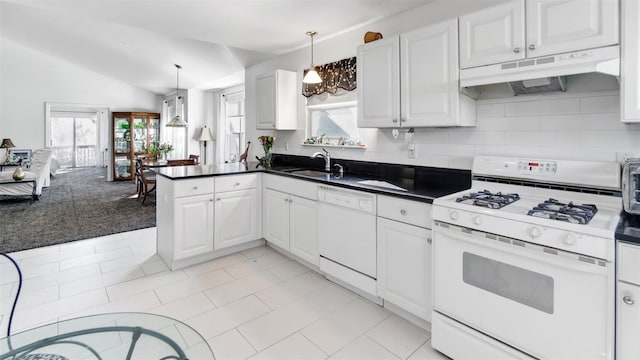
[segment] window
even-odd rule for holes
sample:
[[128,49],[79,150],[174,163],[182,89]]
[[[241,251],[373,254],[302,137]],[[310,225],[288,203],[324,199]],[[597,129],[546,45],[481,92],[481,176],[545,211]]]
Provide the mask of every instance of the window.
[[355,142],[359,139],[359,134],[357,124],[357,108],[355,100],[345,102],[337,102],[325,104],[311,105],[307,105],[307,139],[312,139],[311,142],[316,143],[322,138],[322,143],[336,145],[342,145],[352,140]]
[[[165,127],[166,123],[176,115],[176,111],[179,111],[183,119],[185,119],[184,96],[178,103],[176,108],[176,102],[175,95],[164,98],[163,107],[161,128],[161,143],[170,143],[173,147],[173,150],[169,156],[175,159],[182,159],[187,157],[187,128],[173,127]],[[186,119],[187,123],[190,119]]]
[[245,134],[244,101],[244,92],[227,93],[223,95],[223,106],[225,138],[226,142],[225,144],[224,161],[227,162],[236,162],[239,158],[242,152],[244,152]]

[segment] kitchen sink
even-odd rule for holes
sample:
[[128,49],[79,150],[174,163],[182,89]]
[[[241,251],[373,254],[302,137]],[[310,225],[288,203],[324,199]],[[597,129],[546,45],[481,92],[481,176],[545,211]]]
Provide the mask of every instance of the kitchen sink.
[[289,173],[302,176],[313,177],[326,177],[324,176],[331,174],[328,172],[317,170],[303,169],[305,170],[300,170],[288,171]]

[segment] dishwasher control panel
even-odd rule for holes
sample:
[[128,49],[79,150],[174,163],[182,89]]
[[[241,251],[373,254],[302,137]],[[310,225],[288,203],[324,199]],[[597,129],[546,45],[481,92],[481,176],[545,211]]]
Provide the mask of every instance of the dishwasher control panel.
[[363,192],[324,186],[320,186],[318,192],[318,199],[319,201],[334,205],[348,208],[374,214],[376,213],[376,199],[375,195]]

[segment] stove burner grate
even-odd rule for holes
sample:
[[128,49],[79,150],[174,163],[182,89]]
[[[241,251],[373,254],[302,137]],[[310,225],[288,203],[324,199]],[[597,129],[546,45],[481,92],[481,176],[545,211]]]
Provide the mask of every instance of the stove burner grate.
[[572,202],[566,204],[562,203],[555,199],[551,198],[528,211],[528,215],[562,221],[578,224],[587,224],[594,217],[598,210],[596,206],[592,204],[585,204],[577,205]]
[[500,192],[492,193],[487,190],[483,190],[456,198],[456,202],[489,208],[494,209],[499,209],[520,199],[519,195],[515,193],[510,193],[504,194]]

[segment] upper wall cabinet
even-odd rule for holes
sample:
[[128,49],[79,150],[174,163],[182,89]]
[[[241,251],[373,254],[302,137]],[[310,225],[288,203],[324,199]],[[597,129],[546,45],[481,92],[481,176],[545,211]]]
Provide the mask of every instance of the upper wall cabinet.
[[288,130],[297,130],[296,108],[297,104],[296,97],[296,83],[297,73],[283,70],[275,70],[275,71],[256,77],[256,129],[263,129]]
[[458,46],[457,19],[445,22],[410,32],[391,38],[379,40],[359,46],[357,50],[358,116],[358,126],[362,128],[464,126],[475,126],[475,104],[473,100],[459,93]]
[[467,68],[504,62],[531,57],[536,57],[610,45],[618,43],[618,0],[516,0],[501,5],[460,17],[460,68]]
[[622,121],[627,122],[640,122],[640,74],[639,70],[640,62],[640,3],[636,0],[622,0],[622,31],[621,54],[622,65],[621,74],[621,101]]

